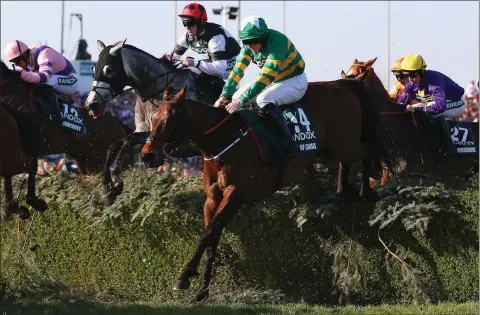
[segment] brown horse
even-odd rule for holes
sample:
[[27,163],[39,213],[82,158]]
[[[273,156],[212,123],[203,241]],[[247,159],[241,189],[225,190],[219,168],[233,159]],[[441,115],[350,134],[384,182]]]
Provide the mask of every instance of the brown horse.
[[[7,203],[6,213],[18,213],[23,219],[29,215],[25,208],[20,207],[13,199],[11,184],[11,176],[27,171],[28,177],[27,203],[39,212],[47,209],[47,204],[36,196],[35,187],[35,178],[37,170],[37,158],[41,154],[66,153],[75,157],[82,168],[88,172],[104,169],[104,182],[110,182],[110,174],[108,165],[112,162],[112,156],[121,145],[120,140],[126,136],[126,128],[115,118],[111,116],[106,116],[99,120],[95,120],[89,116],[87,110],[80,108],[71,109],[79,120],[83,120],[84,132],[76,132],[72,130],[67,130],[50,120],[43,121],[45,126],[41,140],[42,144],[33,144],[25,130],[30,127],[29,122],[32,121],[29,115],[36,115],[34,101],[31,97],[33,89],[37,88],[37,85],[28,84],[12,74],[2,61],[0,85],[1,89],[0,96],[2,113],[9,112],[9,130],[19,130],[22,151],[26,163],[22,170],[19,166],[13,171],[7,167],[3,168],[3,163],[0,172],[3,176]],[[19,161],[22,155],[16,150],[4,154]],[[18,148],[18,140],[12,139],[13,146]],[[7,152],[8,148],[0,147],[2,152]],[[12,117],[15,122],[15,126],[12,125]]]
[[[187,264],[176,282],[175,289],[180,290],[190,288],[190,278],[198,275],[197,269],[202,255],[206,250],[205,267],[200,289],[195,299],[200,300],[208,296],[213,264],[223,228],[230,222],[241,207],[262,200],[288,184],[298,179],[308,166],[312,165],[317,152],[303,152],[286,163],[276,160],[267,163],[261,158],[258,137],[243,117],[237,113],[230,115],[223,109],[211,107],[205,104],[184,98],[184,89],[173,97],[169,97],[169,90],[166,90],[161,104],[152,119],[154,127],[141,153],[142,159],[148,164],[157,157],[162,165],[163,159],[158,153],[164,145],[179,138],[185,138],[195,143],[201,151],[205,161],[203,175],[204,190],[207,196],[204,207],[204,227],[198,247],[193,257]],[[378,119],[375,107],[358,81],[338,80],[339,81],[310,83],[306,94],[301,102],[310,115],[310,123],[316,135],[316,146],[323,150],[328,149],[345,169],[339,171],[339,190],[349,187],[348,177],[344,174],[350,163],[363,160],[363,174],[361,194],[372,194],[368,181],[373,159],[389,160],[377,130]]]
[[[381,114],[382,120],[387,127],[391,141],[388,146],[388,149],[398,155],[404,156],[409,169],[425,171],[431,173],[437,173],[441,168],[443,174],[448,176],[458,174],[464,172],[469,169],[472,164],[478,164],[478,156],[457,154],[458,155],[449,155],[443,159],[440,159],[440,153],[431,146],[432,137],[436,138],[440,137],[439,133],[435,133],[435,126],[427,115],[406,112],[404,106],[392,102],[381,102],[384,106]],[[345,79],[351,79],[360,81],[370,85],[383,96],[385,100],[390,99],[388,92],[385,88],[372,67],[377,58],[363,62],[355,59],[347,72],[341,71],[341,77]],[[387,169],[383,169],[382,184],[385,184],[391,176]],[[417,167],[414,156],[420,154],[422,167]],[[469,125],[477,136],[478,124],[473,124]]]
[[[371,87],[380,92],[384,96],[385,100],[390,100],[391,98],[388,92],[384,87],[381,81],[376,74],[372,66],[378,58],[374,58],[365,62],[359,61],[356,58],[346,73],[342,69],[341,76],[344,79],[352,79],[369,83]],[[391,103],[385,101],[381,104],[388,104],[388,108],[382,108],[383,112],[380,114],[384,116],[410,115],[414,118],[414,115],[405,111],[405,107],[395,104],[392,99]],[[380,185],[386,184],[392,175],[388,169],[383,168],[382,171],[383,171]],[[391,119],[385,117],[381,117],[385,120],[385,125],[390,126]],[[397,128],[396,132],[401,132]],[[394,139],[398,137],[390,137]]]

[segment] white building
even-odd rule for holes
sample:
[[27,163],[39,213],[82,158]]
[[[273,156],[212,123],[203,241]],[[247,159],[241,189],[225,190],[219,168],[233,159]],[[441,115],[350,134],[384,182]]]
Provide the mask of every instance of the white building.
[[81,96],[88,92],[91,88],[93,81],[93,68],[96,63],[95,61],[85,60],[73,60],[71,62],[75,69],[77,73],[79,82],[78,86],[78,90]]

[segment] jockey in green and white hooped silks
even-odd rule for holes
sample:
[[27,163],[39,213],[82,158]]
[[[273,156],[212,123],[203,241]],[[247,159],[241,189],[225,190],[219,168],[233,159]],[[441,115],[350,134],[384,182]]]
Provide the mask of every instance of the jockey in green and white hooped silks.
[[[225,107],[229,114],[240,108],[249,100],[257,96],[256,102],[263,112],[270,114],[281,127],[284,133],[287,147],[290,155],[295,155],[295,146],[292,136],[280,110],[277,106],[298,102],[305,95],[308,85],[308,80],[305,73],[305,63],[301,55],[287,36],[275,30],[268,28],[264,19],[258,16],[251,16],[241,21],[239,38],[243,44],[240,53],[236,59],[236,63],[228,78],[221,95],[214,107],[219,107],[224,100],[232,99],[231,103]],[[257,64],[261,69],[260,73],[256,80],[246,86],[235,91],[246,69],[250,62]]]

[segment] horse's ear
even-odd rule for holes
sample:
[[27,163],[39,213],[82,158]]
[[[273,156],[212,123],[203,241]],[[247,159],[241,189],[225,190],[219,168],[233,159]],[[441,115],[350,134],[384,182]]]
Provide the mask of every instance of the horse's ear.
[[115,46],[110,49],[109,53],[113,56],[117,56],[120,51],[123,47],[127,39],[118,42]]
[[169,85],[165,90],[163,95],[163,99],[164,101],[167,100],[168,97],[171,92],[172,92],[173,88],[173,87]]
[[97,41],[97,48],[100,54],[106,46],[105,45],[103,42],[104,41],[98,40]]
[[354,59],[353,64],[358,64],[359,63],[357,59]]
[[341,74],[342,79],[346,79],[346,75],[344,71],[342,69]]
[[378,57],[375,58],[366,62],[365,62],[364,66],[365,64],[365,68],[366,66],[367,68],[372,66],[374,64]]

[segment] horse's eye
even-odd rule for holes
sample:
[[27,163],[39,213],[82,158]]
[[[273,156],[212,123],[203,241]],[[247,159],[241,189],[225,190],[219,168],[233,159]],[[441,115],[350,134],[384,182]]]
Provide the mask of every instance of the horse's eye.
[[115,72],[113,68],[107,65],[105,66],[104,66],[103,70],[103,74],[107,77],[111,78],[114,74]]

